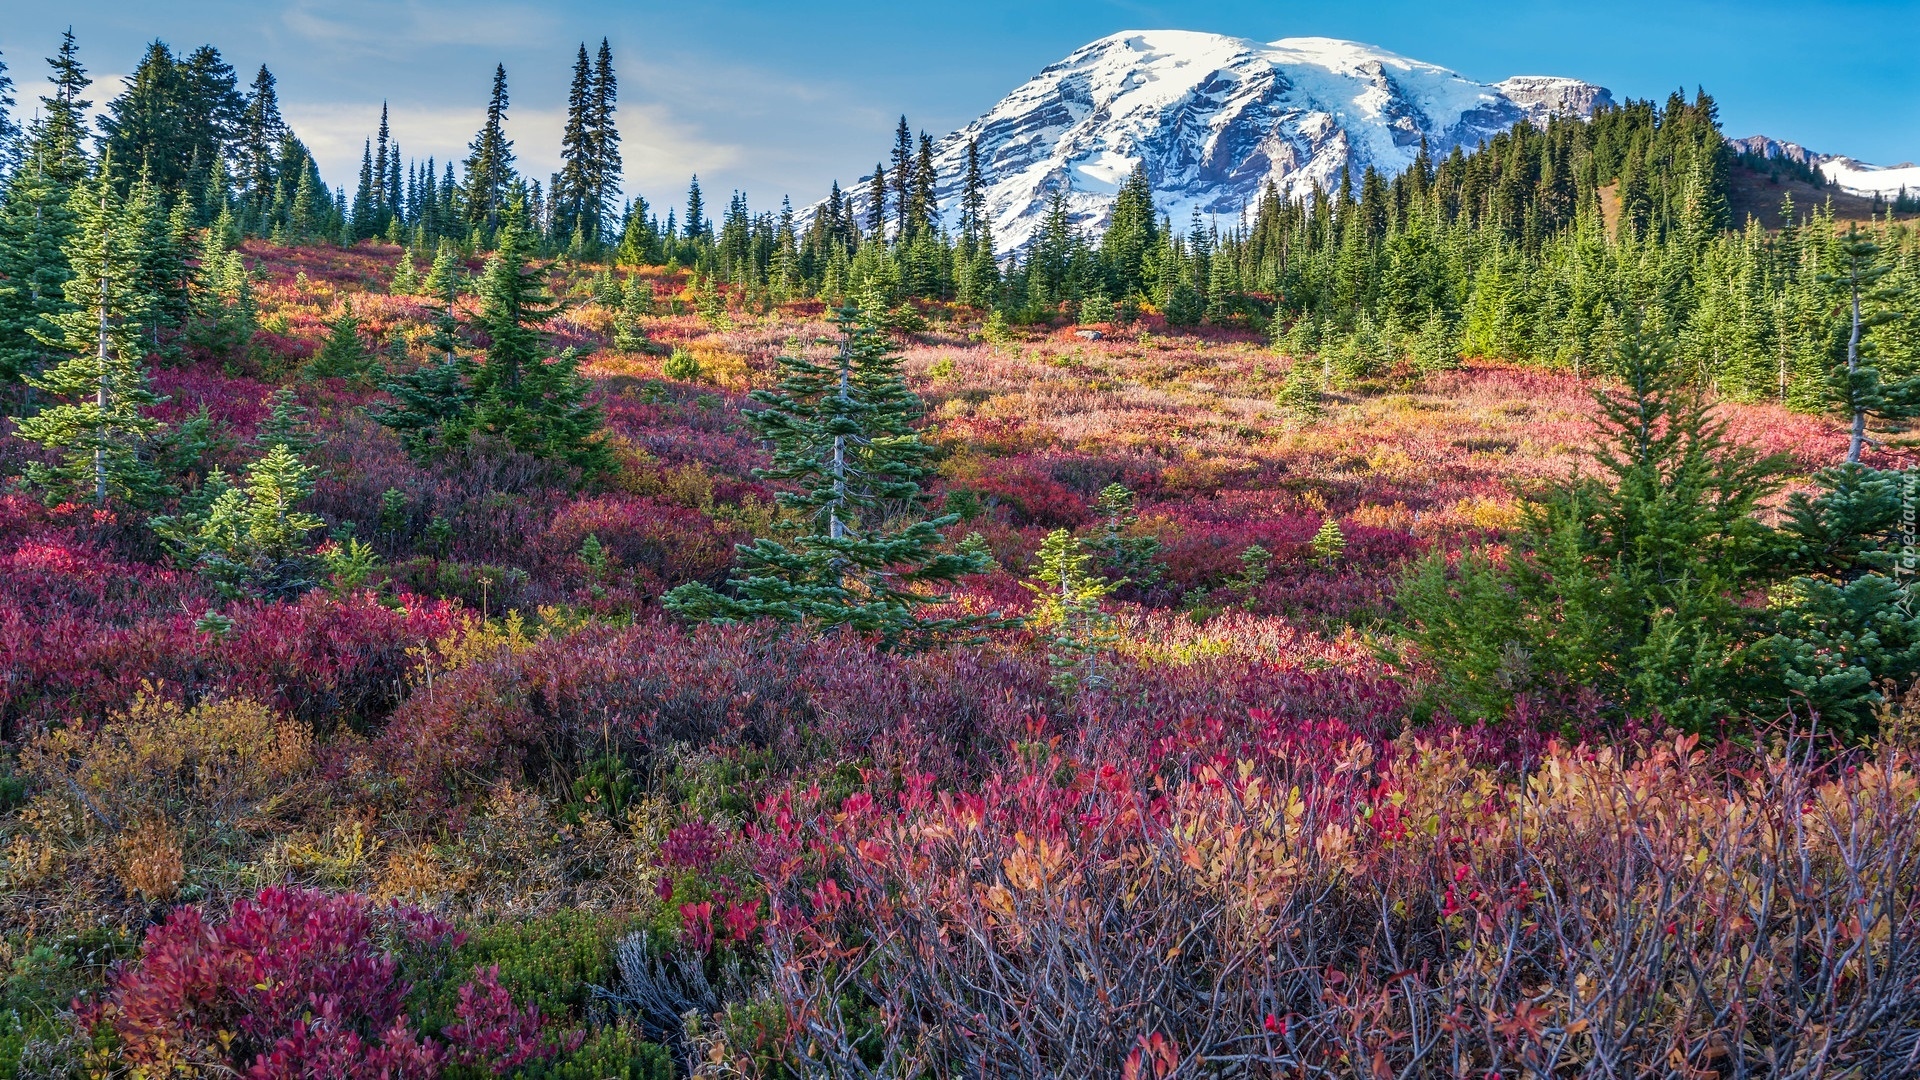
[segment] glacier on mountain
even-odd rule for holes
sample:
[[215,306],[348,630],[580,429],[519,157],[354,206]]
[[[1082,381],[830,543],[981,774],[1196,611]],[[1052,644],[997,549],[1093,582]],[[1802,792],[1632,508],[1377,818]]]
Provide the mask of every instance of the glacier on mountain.
[[1436,161],[1457,146],[1469,148],[1525,119],[1539,125],[1555,114],[1587,115],[1613,101],[1607,89],[1571,79],[1526,75],[1491,84],[1476,83],[1448,70],[1358,43],[1319,37],[1286,38],[1268,43],[1190,31],[1132,31],[1101,38],[1045,69],[968,125],[938,141],[935,148],[940,203],[950,212],[958,204],[968,144],[977,140],[987,189],[988,218],[1001,251],[1023,247],[1041,228],[1053,191],[1065,184],[1069,212],[1076,225],[1097,230],[1105,225],[1114,196],[1137,161],[1144,165],[1160,210],[1182,229],[1195,211],[1226,226],[1255,205],[1270,180],[1286,195],[1303,198],[1315,184],[1330,192],[1348,167],[1356,185],[1368,165],[1393,176],[1414,163],[1423,138]]

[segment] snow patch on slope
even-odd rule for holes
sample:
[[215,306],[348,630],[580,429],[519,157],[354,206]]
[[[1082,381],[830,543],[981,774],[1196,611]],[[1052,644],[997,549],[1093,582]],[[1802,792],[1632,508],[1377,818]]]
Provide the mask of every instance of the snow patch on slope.
[[1822,161],[1819,167],[1828,182],[1848,193],[1867,196],[1878,195],[1891,199],[1904,192],[1920,197],[1920,165],[1909,163],[1888,167],[1867,164],[1841,156]]

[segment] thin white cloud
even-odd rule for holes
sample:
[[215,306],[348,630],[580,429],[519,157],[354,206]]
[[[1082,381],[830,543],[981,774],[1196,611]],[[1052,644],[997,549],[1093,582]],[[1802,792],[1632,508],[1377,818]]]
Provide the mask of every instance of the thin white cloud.
[[[671,190],[693,172],[717,172],[734,166],[745,157],[742,147],[706,140],[694,126],[676,121],[665,106],[639,103],[622,107],[617,115],[625,163],[625,186],[631,191]],[[316,157],[328,182],[350,188],[358,174],[364,143],[378,130],[379,103],[327,104],[288,102],[282,114]],[[483,107],[427,107],[393,102],[389,107],[390,131],[407,159],[461,162],[466,157],[469,143],[484,121]],[[522,174],[544,183],[560,168],[559,144],[565,118],[564,109],[511,107],[506,125]]]

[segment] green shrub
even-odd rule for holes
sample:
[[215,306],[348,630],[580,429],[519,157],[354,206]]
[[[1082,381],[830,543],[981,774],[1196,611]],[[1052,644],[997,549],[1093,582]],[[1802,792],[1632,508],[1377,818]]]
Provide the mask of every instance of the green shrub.
[[663,365],[662,374],[667,379],[680,382],[695,382],[701,379],[703,370],[697,358],[685,348],[675,348]]
[[559,1055],[547,1061],[527,1064],[510,1074],[517,1080],[673,1080],[674,1070],[671,1055],[663,1046],[645,1041],[633,1027],[621,1024],[594,1029],[577,1050]]
[[502,923],[472,930],[437,978],[425,979],[415,988],[416,1008],[423,1031],[434,1032],[453,1022],[458,988],[477,967],[498,966],[500,985],[508,990],[517,1005],[537,1004],[542,1015],[558,1023],[576,1023],[584,1017],[593,984],[606,985],[614,978],[612,944],[630,928],[630,919],[568,909],[539,919]]

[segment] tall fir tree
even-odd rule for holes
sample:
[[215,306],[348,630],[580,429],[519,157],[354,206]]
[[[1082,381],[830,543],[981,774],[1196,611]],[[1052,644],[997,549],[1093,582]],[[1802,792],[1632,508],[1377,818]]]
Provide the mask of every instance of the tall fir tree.
[[373,214],[369,236],[376,236],[384,233],[392,207],[388,194],[390,163],[390,151],[397,150],[397,146],[391,146],[388,104],[383,100],[379,124],[374,142],[375,148],[372,160],[370,200]]
[[895,134],[895,141],[891,154],[891,198],[894,211],[895,236],[904,243],[911,234],[913,203],[913,185],[914,145],[911,131],[904,114],[899,120]]
[[21,130],[14,111],[17,103],[13,95],[14,85],[3,56],[0,56],[0,182],[4,182],[16,169],[23,151],[21,143]]
[[90,163],[86,154],[87,116],[93,104],[80,96],[92,82],[78,58],[77,44],[70,27],[64,34],[56,57],[48,58],[53,94],[40,98],[41,114],[29,134],[29,154],[54,182],[64,188],[63,195],[88,175]]
[[959,228],[962,239],[969,244],[977,243],[990,225],[987,219],[986,187],[980,161],[977,137],[968,141],[959,209]]
[[887,170],[883,164],[877,162],[869,184],[866,226],[867,238],[877,243],[884,244],[886,239],[888,200],[888,187]]
[[73,196],[74,230],[64,249],[72,274],[65,291],[76,307],[47,319],[48,328],[35,334],[44,344],[68,354],[68,359],[26,380],[54,403],[16,424],[21,437],[59,454],[57,463],[30,462],[26,476],[53,501],[87,502],[98,508],[147,506],[162,493],[162,483],[150,459],[151,443],[162,425],[146,411],[162,401],[148,386],[139,333],[146,306],[138,285],[138,240],[129,226],[105,168],[101,178],[77,187]]
[[609,41],[603,38],[596,55],[589,106],[589,129],[592,153],[591,183],[585,200],[593,234],[603,242],[617,219],[616,212],[620,196],[623,167],[619,132],[615,117],[618,94],[618,87]]
[[465,164],[466,180],[463,192],[468,223],[483,227],[489,234],[498,228],[508,205],[517,176],[511,140],[506,137],[504,123],[508,105],[506,72],[503,64],[497,65],[484,124],[471,143],[469,156]]
[[377,234],[377,214],[374,165],[370,139],[363,142],[363,155],[350,214],[354,239],[364,240]]
[[561,138],[562,170],[555,177],[550,189],[556,234],[572,235],[584,234],[588,224],[587,201],[593,196],[595,160],[592,125],[593,70],[585,42],[579,45],[568,95],[567,111]]
[[64,249],[74,229],[70,185],[58,181],[41,154],[37,152],[8,180],[4,199],[0,201],[0,384],[11,389],[21,377],[41,371],[56,354],[33,335],[44,328],[46,318],[71,310],[63,294],[71,272]]
[[702,193],[696,173],[692,177],[687,198],[687,210],[683,225],[685,238],[690,241],[697,241],[707,235]]
[[280,146],[287,131],[278,107],[276,78],[263,64],[251,84],[240,119],[237,140],[238,178],[249,224],[256,229],[261,227],[273,201],[277,184]]

